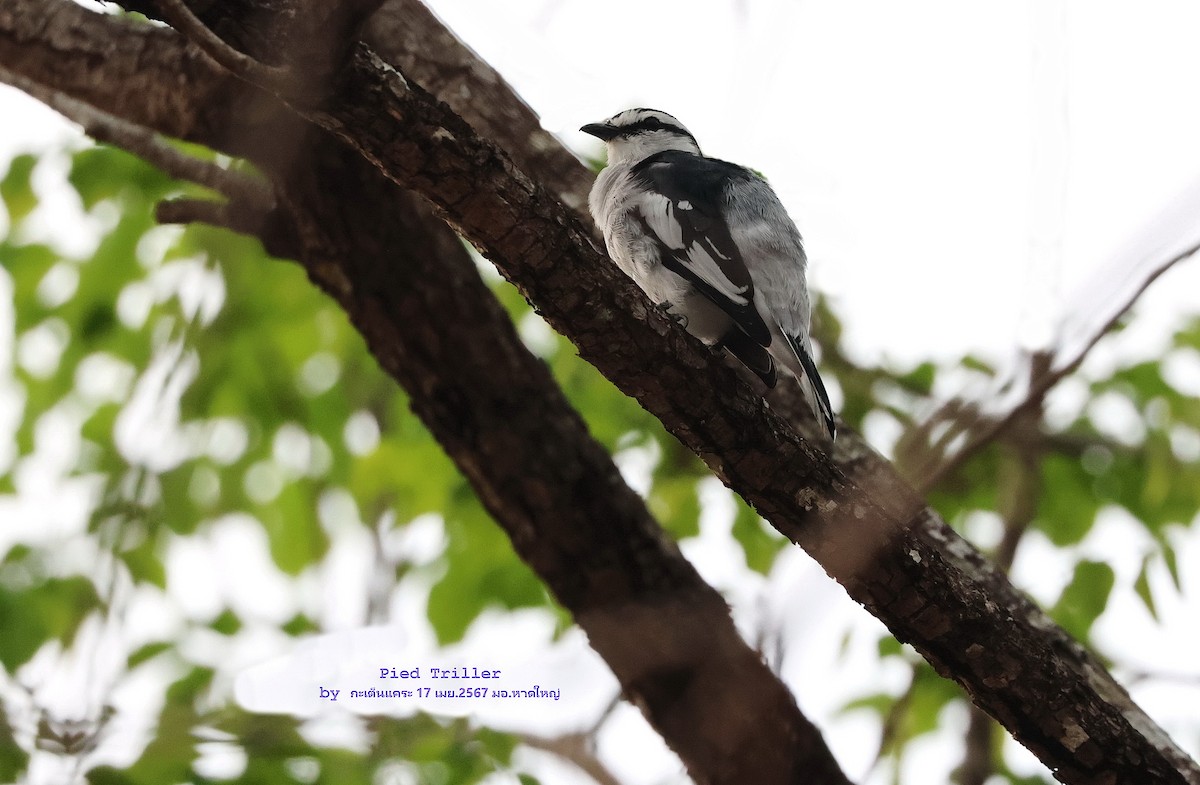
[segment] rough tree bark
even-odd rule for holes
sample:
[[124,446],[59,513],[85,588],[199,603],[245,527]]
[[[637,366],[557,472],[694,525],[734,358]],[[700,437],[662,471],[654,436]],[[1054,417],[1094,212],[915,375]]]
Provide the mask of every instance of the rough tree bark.
[[[324,105],[292,107],[314,124],[332,131],[391,178],[420,192],[498,265],[595,366],[648,409],[781,531],[800,544],[902,640],[912,642],[941,673],[960,682],[976,703],[998,719],[1067,783],[1157,782],[1200,783],[1200,772],[1130,700],[1090,654],[1073,641],[915,497],[889,466],[853,433],[841,438],[832,456],[825,456],[773,413],[741,378],[646,303],[589,242],[588,232],[559,204],[443,105],[436,104],[365,49],[358,49],[340,78],[339,89]],[[21,25],[21,16],[0,11],[0,63],[111,110],[170,132],[174,121],[150,118],[121,87],[98,85],[86,58],[71,58],[71,46],[39,53],[38,46],[54,43],[53,25]],[[233,80],[190,51],[182,42],[111,20],[93,20],[81,39],[123,39],[141,54],[131,62],[110,49],[104,67],[128,68],[158,96],[165,85],[198,98],[193,114],[208,100],[224,101]],[[168,51],[181,69],[155,71],[157,57]],[[36,2],[14,2],[36,17]]]

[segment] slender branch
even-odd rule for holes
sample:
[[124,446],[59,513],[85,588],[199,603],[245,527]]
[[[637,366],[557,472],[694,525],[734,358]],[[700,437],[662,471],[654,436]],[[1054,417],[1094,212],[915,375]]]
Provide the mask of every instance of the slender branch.
[[230,214],[229,205],[209,200],[187,199],[175,199],[159,202],[155,208],[155,218],[159,223],[172,224],[200,223],[237,230],[233,224],[234,216]]
[[599,732],[601,728],[611,717],[616,710],[622,703],[622,697],[618,692],[609,702],[605,708],[591,725],[586,732],[589,736],[595,737]]
[[218,36],[196,16],[182,0],[154,0],[165,20],[217,63],[239,78],[268,90],[284,92],[293,80],[291,72],[287,69],[266,64],[235,49]]
[[[251,235],[259,235],[264,233],[263,227],[269,218],[269,212],[264,212],[253,206],[234,201],[225,203],[200,199],[174,199],[160,202],[156,205],[155,216],[157,221],[164,224],[178,224],[201,223]],[[272,253],[279,255],[274,249]]]
[[624,785],[613,772],[599,759],[594,750],[594,740],[586,734],[566,734],[556,737],[547,737],[529,734],[520,734],[518,738],[526,746],[548,752],[570,762],[590,777],[599,785]]
[[[968,406],[974,419],[967,423],[953,423],[951,427],[956,432],[972,432],[964,445],[929,471],[919,471],[912,473],[920,493],[926,493],[955,471],[980,450],[992,442],[1013,423],[1021,410],[1031,405],[1037,405],[1057,384],[1076,370],[1099,341],[1113,329],[1136,302],[1159,277],[1177,264],[1200,252],[1200,242],[1158,264],[1136,289],[1132,291],[1125,301],[1090,337],[1068,361],[1062,362],[1058,357],[1045,371],[1031,382],[1027,392],[1021,401],[999,417],[986,417],[978,412],[977,408]],[[928,433],[938,420],[937,415],[929,421],[931,426],[921,426],[922,431]]]
[[177,179],[190,181],[210,188],[261,214],[273,207],[273,195],[266,180],[227,169],[213,162],[194,157],[167,143],[161,136],[150,129],[124,119],[30,79],[5,67],[0,67],[0,80],[22,90],[82,127],[87,135],[98,141],[120,147],[138,155]]
[[910,682],[904,692],[894,700],[881,721],[880,740],[874,756],[868,769],[868,773],[873,773],[879,768],[888,752],[896,742],[899,736],[904,718],[911,707],[913,698],[918,688],[917,684],[918,670],[921,664],[916,664],[911,668],[910,677]]
[[965,748],[963,760],[953,773],[952,777],[958,785],[984,785],[994,772],[992,750],[996,743],[994,732],[995,723],[990,717],[975,706],[971,706],[967,730],[964,738]]

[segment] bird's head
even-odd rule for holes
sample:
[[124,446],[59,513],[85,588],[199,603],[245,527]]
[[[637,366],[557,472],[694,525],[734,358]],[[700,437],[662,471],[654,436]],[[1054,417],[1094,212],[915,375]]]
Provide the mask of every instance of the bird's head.
[[655,153],[670,150],[679,150],[700,155],[700,149],[693,135],[674,117],[662,111],[642,108],[636,108],[621,112],[604,121],[583,126],[580,130],[604,141],[608,149],[608,159],[610,164],[626,161],[637,161]]

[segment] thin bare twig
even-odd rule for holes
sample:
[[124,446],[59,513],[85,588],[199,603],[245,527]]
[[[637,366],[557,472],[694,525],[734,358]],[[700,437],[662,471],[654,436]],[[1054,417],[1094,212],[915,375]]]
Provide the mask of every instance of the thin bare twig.
[[1010,426],[1022,410],[1041,401],[1052,388],[1078,368],[1091,350],[1104,336],[1110,332],[1154,281],[1176,264],[1200,252],[1200,242],[1166,260],[1155,268],[1101,327],[1093,333],[1069,361],[1051,363],[1046,372],[1033,380],[1023,400],[1000,417],[985,419],[983,415],[975,414],[976,421],[960,429],[968,432],[977,425],[982,424],[961,448],[930,471],[913,478],[920,494],[924,495]]
[[521,741],[527,746],[549,752],[573,764],[601,785],[622,785],[620,781],[595,753],[595,739],[601,728],[622,702],[622,695],[617,693],[592,725],[584,731],[553,737],[525,734],[520,735]]
[[882,719],[878,748],[867,771],[867,776],[873,774],[883,762],[889,750],[898,739],[903,718],[911,705],[917,686],[918,670],[921,664],[913,664],[910,675],[910,682],[904,693],[895,699]]
[[169,144],[155,132],[62,93],[48,88],[24,76],[0,67],[0,80],[20,89],[49,106],[71,121],[79,124],[87,135],[98,141],[120,147],[138,155],[175,178],[194,182],[219,192],[242,206],[263,214],[272,209],[274,198],[271,189],[263,179],[224,168],[214,163],[191,156]]
[[268,65],[233,48],[202,22],[182,0],[155,0],[164,19],[175,29],[191,41],[213,60],[236,76],[255,85],[266,89],[284,92],[292,80],[289,69]]
[[547,737],[525,734],[519,736],[522,743],[532,748],[549,752],[573,764],[600,785],[623,785],[613,772],[595,755],[593,741],[589,734],[573,733],[555,737]]
[[587,736],[595,736],[603,725],[610,718],[622,701],[622,696],[618,691],[613,697],[604,710],[600,714],[592,726],[587,732]]
[[177,224],[200,223],[221,227],[245,234],[256,234],[260,229],[266,213],[249,210],[244,205],[234,202],[226,203],[200,199],[175,199],[159,202],[155,207],[155,217],[158,222],[164,224]]

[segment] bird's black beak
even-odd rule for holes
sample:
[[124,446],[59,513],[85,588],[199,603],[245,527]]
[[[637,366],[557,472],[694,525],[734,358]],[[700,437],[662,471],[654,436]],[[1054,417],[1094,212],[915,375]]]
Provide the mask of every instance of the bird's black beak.
[[591,123],[581,127],[579,130],[607,142],[616,136],[618,132],[617,128],[606,123]]

